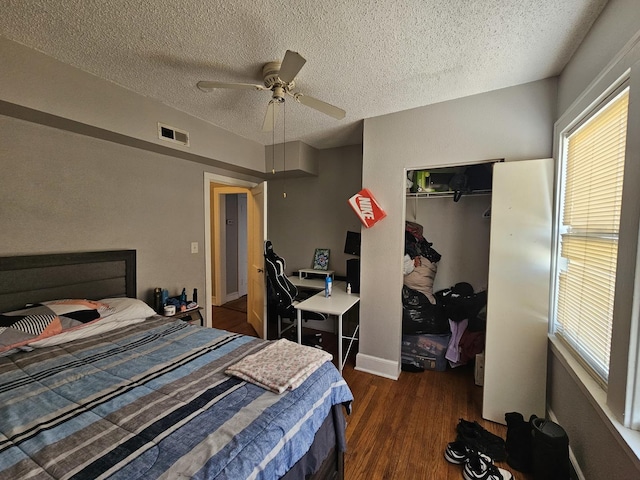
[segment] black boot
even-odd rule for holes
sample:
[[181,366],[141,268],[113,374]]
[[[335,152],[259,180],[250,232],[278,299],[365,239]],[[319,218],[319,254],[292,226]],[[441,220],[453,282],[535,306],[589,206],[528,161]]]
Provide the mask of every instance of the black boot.
[[569,442],[567,434],[561,426],[551,421],[540,418],[537,418],[532,421],[533,431],[533,470],[535,480],[569,480],[570,476],[570,466],[568,446]]
[[[521,472],[528,472],[532,471],[532,427],[530,422],[525,421],[523,415],[517,412],[512,412],[504,415],[507,425],[506,444],[507,462],[512,468]],[[532,419],[537,417],[532,416]]]

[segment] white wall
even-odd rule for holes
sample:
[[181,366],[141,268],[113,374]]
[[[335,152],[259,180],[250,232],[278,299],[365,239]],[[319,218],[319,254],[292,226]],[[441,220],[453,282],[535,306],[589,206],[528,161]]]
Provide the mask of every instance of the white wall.
[[472,285],[475,291],[486,290],[488,278],[490,229],[491,219],[482,216],[491,205],[491,194],[463,195],[457,203],[451,197],[440,197],[431,198],[419,197],[409,197],[406,201],[406,219],[421,224],[424,228],[424,236],[442,256],[437,266],[437,271],[434,283],[434,292],[450,287],[459,282],[466,282]]
[[404,189],[405,170],[428,166],[446,166],[477,162],[489,159],[504,158],[508,161],[551,157],[552,138],[556,99],[556,79],[549,79],[380,117],[365,119],[363,153],[363,187],[369,188],[387,214],[386,218],[362,234],[361,296],[360,315],[361,336],[357,368],[396,378],[400,365],[401,317],[400,293],[402,284],[401,259],[403,255],[405,206]]

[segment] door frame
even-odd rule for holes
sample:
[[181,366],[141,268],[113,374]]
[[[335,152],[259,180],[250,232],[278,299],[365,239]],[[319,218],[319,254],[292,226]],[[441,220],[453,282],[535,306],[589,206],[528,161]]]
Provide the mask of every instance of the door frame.
[[263,182],[255,182],[238,179],[208,172],[204,172],[204,183],[203,188],[204,192],[204,225],[205,243],[204,247],[205,265],[205,296],[204,300],[205,320],[204,325],[208,327],[212,327],[212,320],[211,316],[212,310],[212,284],[211,280],[213,272],[211,266],[211,248],[212,244],[211,231],[211,184],[213,183],[233,187],[245,188],[249,191],[258,185]]

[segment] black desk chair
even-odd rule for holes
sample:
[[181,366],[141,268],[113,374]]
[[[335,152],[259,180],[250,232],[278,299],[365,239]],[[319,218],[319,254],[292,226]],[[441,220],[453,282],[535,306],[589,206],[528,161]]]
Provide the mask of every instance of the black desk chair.
[[[294,306],[297,302],[301,301],[307,298],[299,292],[296,286],[290,281],[285,273],[286,264],[284,259],[278,256],[274,251],[271,241],[267,240],[264,247],[265,266],[267,273],[267,297],[268,307],[270,311],[274,311],[278,319],[278,338],[281,338],[283,333],[296,326],[297,312]],[[326,320],[327,317],[323,314],[314,312],[303,312],[303,320]],[[315,346],[323,340],[320,335],[310,335],[308,336],[303,336],[303,343]],[[292,323],[283,329],[282,324],[282,318],[289,319]]]

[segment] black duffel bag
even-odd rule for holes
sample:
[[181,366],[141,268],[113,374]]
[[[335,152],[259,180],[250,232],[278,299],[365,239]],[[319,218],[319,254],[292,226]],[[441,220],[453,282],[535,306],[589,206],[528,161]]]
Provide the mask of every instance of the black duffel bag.
[[403,285],[402,293],[403,315],[402,320],[403,334],[446,334],[450,333],[448,319],[441,305],[435,304],[431,304],[428,298],[422,293]]
[[465,282],[460,282],[453,287],[435,292],[434,295],[438,304],[442,305],[448,318],[455,322],[461,321],[465,319],[474,319],[486,305],[487,301],[487,291],[481,291],[474,293],[472,286]]

